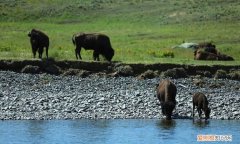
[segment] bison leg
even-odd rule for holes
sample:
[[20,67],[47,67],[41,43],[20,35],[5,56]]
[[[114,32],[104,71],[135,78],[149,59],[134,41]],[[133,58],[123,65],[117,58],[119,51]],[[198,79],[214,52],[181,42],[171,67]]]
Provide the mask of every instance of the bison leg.
[[35,59],[36,55],[36,50],[32,50],[33,56]]
[[80,48],[78,47],[76,47],[75,52],[76,58],[77,60],[79,56],[79,59],[82,59],[80,54],[81,50],[81,46]]
[[194,112],[195,108],[195,104],[193,104],[192,114],[193,122],[194,120],[194,114],[195,116]]
[[197,110],[199,115],[200,121],[201,119],[202,112],[200,108],[197,108]]
[[99,53],[96,51],[94,51],[93,54],[93,58],[96,62],[96,60],[99,61],[100,60],[99,57]]
[[37,49],[35,46],[32,46],[32,51],[34,59],[36,57],[36,53]]
[[46,56],[48,60],[48,47],[46,47]]
[[42,59],[43,47],[41,47],[38,49],[39,57],[41,59]]
[[165,103],[161,103],[162,113],[164,115],[166,115]]

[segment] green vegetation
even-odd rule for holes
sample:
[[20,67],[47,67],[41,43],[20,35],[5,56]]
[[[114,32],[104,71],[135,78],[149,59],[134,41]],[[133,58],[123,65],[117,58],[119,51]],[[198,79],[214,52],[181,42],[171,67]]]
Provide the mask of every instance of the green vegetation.
[[[115,50],[115,55],[112,61],[121,61],[129,63],[166,63],[207,64],[240,65],[240,1],[236,0],[210,0],[190,0],[184,1],[174,0],[170,1],[162,0],[67,0],[6,0],[0,2],[0,39],[0,59],[32,59],[31,47],[27,33],[33,28],[41,30],[47,34],[50,38],[49,56],[59,60],[75,60],[74,47],[71,41],[72,35],[77,32],[98,32],[107,34],[110,37],[112,45]],[[193,51],[189,49],[171,48],[182,43],[183,41],[188,42],[195,42],[212,41],[217,47],[220,52],[232,56],[237,61],[231,62],[217,62],[193,61]],[[88,51],[82,50],[81,53],[83,60],[92,60],[92,51]]]

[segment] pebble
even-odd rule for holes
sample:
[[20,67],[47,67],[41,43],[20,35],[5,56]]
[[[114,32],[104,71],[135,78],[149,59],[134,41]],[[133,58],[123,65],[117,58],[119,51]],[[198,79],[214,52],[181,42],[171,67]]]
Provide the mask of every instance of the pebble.
[[[0,119],[5,120],[39,120],[62,119],[124,119],[128,118],[135,119],[145,119],[143,118],[156,119],[163,118],[159,101],[156,96],[155,87],[162,79],[157,77],[156,78],[143,80],[135,77],[106,77],[95,75],[91,75],[85,78],[74,76],[68,76],[44,74],[27,74],[8,71],[0,71]],[[192,94],[196,92],[203,92],[209,100],[209,107],[213,110],[209,118],[216,119],[240,119],[240,106],[239,102],[240,98],[240,90],[236,90],[235,87],[240,85],[240,82],[235,80],[219,79],[203,78],[205,85],[198,87],[191,78],[181,78],[179,79],[170,79],[177,85],[177,104],[174,113],[174,118],[182,118],[186,119],[191,118],[192,110]],[[214,88],[209,88],[209,84],[214,82],[220,83],[225,86]],[[195,110],[195,117],[199,116]]]

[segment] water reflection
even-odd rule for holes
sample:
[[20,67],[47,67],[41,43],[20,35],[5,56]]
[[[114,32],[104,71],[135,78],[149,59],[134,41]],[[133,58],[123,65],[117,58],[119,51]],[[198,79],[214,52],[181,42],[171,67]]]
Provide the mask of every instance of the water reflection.
[[193,120],[193,125],[197,128],[203,128],[207,127],[210,123],[210,121],[200,120],[195,120],[194,122]]
[[163,120],[159,120],[161,121],[157,123],[159,127],[161,127],[162,129],[171,130],[169,129],[174,129],[176,126],[176,121],[175,120],[171,120],[161,119]]
[[70,132],[79,135],[80,138],[81,136],[81,141],[84,142],[88,141],[90,143],[105,143],[108,139],[111,133],[111,127],[110,129],[111,121],[101,120],[78,120],[76,121],[72,121],[72,123],[70,127],[72,132]]
[[42,121],[29,121],[29,123],[26,123],[28,130],[29,134],[32,136],[38,135],[42,135],[44,132],[44,125],[46,125],[46,122]]
[[167,120],[163,119],[159,121],[157,121],[157,127],[161,128],[159,130],[159,137],[166,140],[169,139],[173,139],[175,134],[176,121],[174,120]]

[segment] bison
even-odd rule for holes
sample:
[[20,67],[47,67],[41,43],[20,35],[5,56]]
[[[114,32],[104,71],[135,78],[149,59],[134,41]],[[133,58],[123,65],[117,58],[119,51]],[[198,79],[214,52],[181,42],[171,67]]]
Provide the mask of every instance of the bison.
[[175,85],[176,84],[174,84],[169,80],[164,80],[162,81],[161,81],[157,87],[157,97],[160,102],[162,110],[163,115],[165,115],[167,119],[167,120],[171,120],[171,116],[176,104],[176,99],[175,99],[177,91],[177,89]]
[[198,48],[206,48],[215,49],[217,47],[215,45],[210,42],[202,42],[198,44]]
[[203,51],[200,49],[198,49],[194,51],[194,60],[219,60],[219,59],[218,55],[208,52]]
[[108,61],[111,61],[113,56],[114,56],[114,51],[111,45],[109,37],[103,34],[95,33],[79,33],[73,35],[72,40],[73,43],[76,47],[75,52],[77,60],[78,58],[81,59],[82,59],[80,53],[82,47],[86,50],[93,50],[93,59],[99,61],[99,56],[100,54],[104,56]]
[[40,60],[42,57],[42,55],[44,47],[46,48],[46,56],[48,59],[48,55],[49,41],[49,37],[44,33],[38,30],[34,29],[32,29],[31,32],[28,33],[29,38],[30,36],[30,41],[32,48],[33,57],[35,58],[36,54],[36,51],[38,51],[39,55]]
[[199,92],[198,92],[194,94],[192,98],[193,105],[193,109],[192,116],[194,121],[194,114],[195,106],[197,106],[197,110],[199,115],[200,121],[201,119],[202,109],[204,112],[205,116],[205,120],[209,119],[209,117],[211,110],[208,106],[208,101],[206,97],[203,93]]
[[219,60],[228,61],[234,61],[234,58],[230,56],[224,54],[218,53]]
[[212,53],[217,55],[218,53],[217,49],[214,47],[206,47],[205,49],[204,47],[204,52]]
[[229,61],[233,61],[234,59],[230,56],[224,54],[220,54],[222,53],[216,51],[216,54],[212,52],[208,52],[205,48],[203,52],[201,49],[198,49],[194,51],[194,60],[216,60]]

